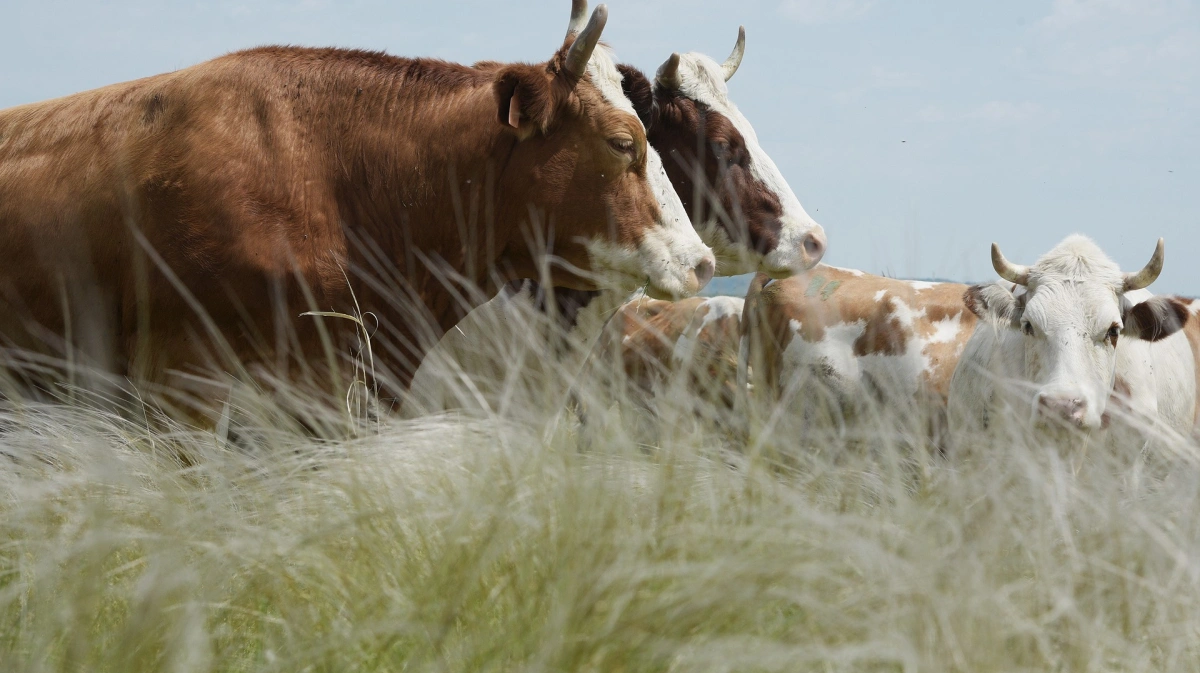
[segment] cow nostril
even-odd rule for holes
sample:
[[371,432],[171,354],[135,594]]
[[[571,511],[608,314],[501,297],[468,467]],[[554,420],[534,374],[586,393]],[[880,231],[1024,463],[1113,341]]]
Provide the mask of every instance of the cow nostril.
[[1037,397],[1037,405],[1040,412],[1046,415],[1056,415],[1062,420],[1077,424],[1081,423],[1085,415],[1086,406],[1082,398],[1070,398],[1041,395]]
[[712,278],[715,272],[715,263],[712,258],[706,257],[693,269],[699,286],[697,289],[702,289]]
[[806,234],[802,240],[802,243],[807,263],[811,266],[819,262],[823,256],[826,246],[826,241],[823,232],[817,231]]

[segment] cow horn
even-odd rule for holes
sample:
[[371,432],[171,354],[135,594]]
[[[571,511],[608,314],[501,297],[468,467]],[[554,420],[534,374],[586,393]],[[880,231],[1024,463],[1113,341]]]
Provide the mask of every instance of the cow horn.
[[737,71],[743,58],[745,46],[745,31],[744,26],[739,26],[739,32],[737,41],[730,55],[721,66],[723,76],[725,81],[729,81]]
[[671,55],[658,69],[656,75],[656,82],[661,86],[670,91],[674,91],[679,89],[681,82],[678,70],[680,63],[680,55],[676,52]]
[[1029,267],[1011,263],[1003,255],[997,243],[993,242],[991,248],[991,255],[993,267],[1000,277],[1013,283],[1020,285],[1026,285],[1029,278]]
[[587,0],[572,0],[571,16],[566,37],[570,38],[578,36],[586,24],[588,3],[587,5]]
[[1149,262],[1139,272],[1126,274],[1124,280],[1124,292],[1146,288],[1155,281],[1161,273],[1164,262],[1164,240],[1159,238],[1154,252]]
[[596,8],[586,26],[579,32],[578,36],[568,51],[565,60],[565,69],[576,77],[582,77],[586,72],[587,64],[598,42],[607,19],[607,8],[605,4],[600,4]]

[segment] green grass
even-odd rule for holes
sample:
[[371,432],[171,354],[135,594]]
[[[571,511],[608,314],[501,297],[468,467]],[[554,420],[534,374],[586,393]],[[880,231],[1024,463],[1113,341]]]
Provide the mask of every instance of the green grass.
[[[782,415],[742,436],[693,417],[694,400],[677,388],[659,400],[658,418],[633,423],[634,404],[600,405],[585,429],[561,411],[569,376],[546,368],[536,386],[509,389],[538,403],[510,404],[503,413],[481,411],[359,423],[322,441],[275,422],[277,416],[247,403],[239,442],[81,405],[7,405],[0,422],[0,587],[0,670],[13,673],[40,671],[1004,671],[1192,671],[1200,669],[1200,486],[1191,445],[1180,442],[1166,450],[1091,451],[1083,458],[1018,431],[1008,440],[939,457],[896,437],[904,422],[884,421],[854,440]],[[331,404],[324,412],[336,427],[347,413]]]

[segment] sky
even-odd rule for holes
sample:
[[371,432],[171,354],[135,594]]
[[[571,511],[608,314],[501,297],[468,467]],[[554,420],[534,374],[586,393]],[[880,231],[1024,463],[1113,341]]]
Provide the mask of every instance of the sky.
[[[739,23],[747,29],[746,56],[729,90],[808,212],[827,229],[829,263],[894,276],[980,281],[994,279],[988,249],[993,240],[1017,263],[1029,264],[1071,232],[1090,234],[1124,269],[1136,270],[1148,260],[1158,236],[1166,238],[1166,266],[1153,291],[1200,295],[1200,0],[1011,0],[1004,2],[849,0],[609,0],[609,21],[603,37],[624,61],[651,73],[674,51],[700,51],[722,61],[733,46]],[[431,56],[468,63],[480,60],[543,62],[562,43],[570,0],[325,1],[5,0],[5,37],[0,42],[0,109],[188,66],[239,48],[276,43],[382,49],[401,56]]]

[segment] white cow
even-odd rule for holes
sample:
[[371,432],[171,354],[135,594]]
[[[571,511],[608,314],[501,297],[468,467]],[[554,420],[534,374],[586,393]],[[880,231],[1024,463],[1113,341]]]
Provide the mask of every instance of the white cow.
[[1070,427],[1090,434],[1108,426],[1118,407],[1146,421],[1183,433],[1191,432],[1196,416],[1196,364],[1188,337],[1181,330],[1190,319],[1189,302],[1175,297],[1153,296],[1144,289],[1162,272],[1164,246],[1161,238],[1149,263],[1137,273],[1125,273],[1088,238],[1073,234],[1028,268],[1008,262],[994,243],[991,256],[995,270],[1007,282],[971,286],[963,300],[980,319],[951,380],[949,406],[950,428],[953,434],[999,429],[1005,415],[1043,427]]

